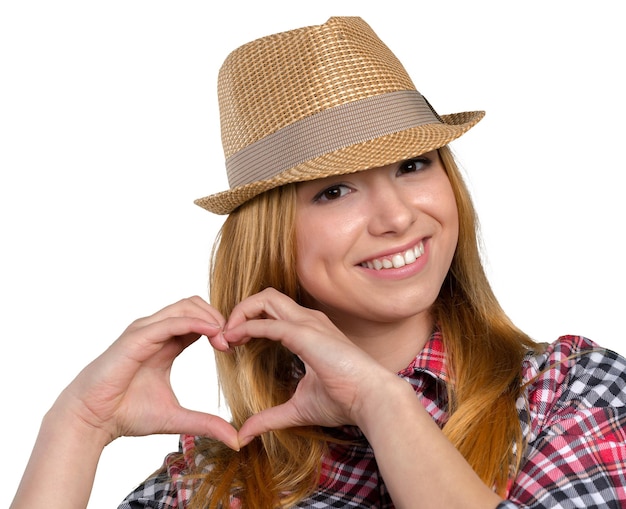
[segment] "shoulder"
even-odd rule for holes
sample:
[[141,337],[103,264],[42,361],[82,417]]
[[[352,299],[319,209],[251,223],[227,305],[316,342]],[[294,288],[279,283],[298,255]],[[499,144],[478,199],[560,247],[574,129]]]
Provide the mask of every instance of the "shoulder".
[[528,355],[524,361],[522,369],[523,382],[530,383],[541,380],[543,388],[555,388],[567,381],[571,382],[571,389],[584,392],[584,388],[613,382],[623,386],[626,372],[626,359],[612,350],[604,348],[584,336],[562,336],[552,343],[543,345],[539,351]]
[[602,420],[611,419],[623,420],[626,415],[626,359],[612,350],[604,348],[583,336],[561,336],[553,343],[545,345],[542,351],[528,355],[524,361],[522,369],[522,382],[526,388],[523,405],[530,413],[529,420],[534,423],[533,428],[542,427],[553,424],[557,421],[576,420],[576,416],[593,414]]

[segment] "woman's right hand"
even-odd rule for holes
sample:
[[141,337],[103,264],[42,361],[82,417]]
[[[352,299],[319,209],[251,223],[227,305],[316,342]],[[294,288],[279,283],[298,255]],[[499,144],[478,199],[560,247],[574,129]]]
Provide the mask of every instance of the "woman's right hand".
[[171,305],[150,316],[134,321],[108,349],[81,371],[62,393],[44,418],[26,470],[10,509],[29,509],[35,507],[45,507],[49,509],[83,509],[87,506],[98,462],[103,448],[116,437],[167,433],[209,436],[220,440],[233,449],[239,449],[237,432],[229,423],[217,416],[186,409],[179,404],[170,384],[170,372],[174,360],[185,348],[204,335],[217,350],[227,351],[229,347],[222,334],[225,321],[220,313],[199,297],[191,297]]
[[183,408],[178,402],[170,383],[170,373],[174,359],[187,347],[203,335],[207,337],[214,348],[224,351],[228,350],[228,345],[221,334],[225,320],[221,314],[200,297],[191,297],[171,305],[150,316],[136,320],[124,332],[108,349],[86,367],[80,373],[61,394],[53,407],[52,411],[61,411],[66,419],[70,417],[96,430],[105,444],[120,436],[135,436],[168,433],[209,436],[220,440],[233,449],[239,449],[236,429],[220,417]]

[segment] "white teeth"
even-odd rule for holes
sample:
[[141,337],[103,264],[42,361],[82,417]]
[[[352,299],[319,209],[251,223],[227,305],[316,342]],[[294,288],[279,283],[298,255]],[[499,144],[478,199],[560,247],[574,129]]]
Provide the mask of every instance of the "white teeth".
[[370,269],[377,270],[395,268],[400,268],[406,265],[414,263],[416,260],[424,254],[424,246],[422,241],[419,244],[403,253],[394,254],[391,258],[374,259],[363,263],[361,265]]
[[413,263],[416,259],[415,251],[416,250],[413,249],[409,250],[405,253],[404,258],[406,264],[410,264]]
[[392,264],[394,268],[398,268],[403,267],[406,263],[403,255],[397,254],[392,257]]

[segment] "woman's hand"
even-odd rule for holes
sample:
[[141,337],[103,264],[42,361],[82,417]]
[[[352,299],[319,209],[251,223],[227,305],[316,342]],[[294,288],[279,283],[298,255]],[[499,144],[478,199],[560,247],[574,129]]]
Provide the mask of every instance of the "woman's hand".
[[180,406],[170,385],[170,373],[174,359],[187,347],[203,335],[207,336],[213,347],[219,350],[227,350],[228,346],[220,333],[225,321],[220,313],[198,296],[178,301],[150,316],[136,320],[125,331],[106,351],[87,366],[63,392],[53,407],[89,426],[102,432],[103,441],[107,443],[120,436],[135,436],[162,433],[185,433],[208,436],[221,440],[232,448],[238,449],[237,432],[231,425],[219,417],[186,409]]
[[273,289],[267,289],[246,299],[235,307],[228,320],[224,334],[226,341],[233,346],[238,346],[254,338],[265,338],[278,341],[301,359],[307,372],[300,381],[292,398],[284,404],[263,411],[249,418],[239,432],[240,445],[245,445],[256,436],[267,431],[305,425],[337,426],[347,424],[360,424],[359,420],[362,414],[362,404],[367,403],[371,384],[380,384],[382,379],[391,383],[403,383],[397,376],[386,369],[361,349],[354,344],[321,312],[302,307],[286,296]]
[[134,436],[161,433],[184,433],[207,436],[220,440],[233,449],[239,449],[237,431],[228,423],[219,417],[186,409],[180,406],[170,386],[170,373],[174,359],[187,347],[203,335],[207,336],[213,347],[219,350],[229,350],[221,332],[225,321],[221,314],[199,297],[192,297],[169,306],[148,317],[137,320],[101,355],[85,368],[79,374],[61,394],[44,418],[26,470],[10,509],[41,507],[52,509],[84,509],[87,505],[98,462],[103,449],[110,442],[121,435]]
[[360,427],[375,452],[378,467],[396,507],[414,507],[416,499],[425,507],[495,508],[501,499],[485,486],[461,455],[447,439],[418,400],[411,385],[368,355],[339,331],[323,313],[301,307],[292,300],[271,288],[243,301],[232,311],[223,335],[230,345],[240,345],[256,337],[279,341],[305,363],[306,371],[291,399],[284,404],[262,411],[248,419],[239,431],[240,446],[244,446],[257,436],[267,431],[303,425],[337,426],[344,424],[354,424]]

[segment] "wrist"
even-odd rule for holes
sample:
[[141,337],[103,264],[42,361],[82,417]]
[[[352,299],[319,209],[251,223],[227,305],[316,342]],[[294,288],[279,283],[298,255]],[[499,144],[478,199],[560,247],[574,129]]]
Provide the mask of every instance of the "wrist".
[[367,436],[375,432],[377,428],[386,428],[389,422],[396,420],[409,408],[421,407],[412,386],[399,376],[391,372],[386,372],[386,375],[379,378],[367,389],[363,402],[359,406],[355,416],[355,423]]
[[110,431],[94,425],[80,415],[80,412],[74,410],[68,405],[63,402],[63,394],[58,399],[43,417],[40,432],[65,442],[76,444],[80,446],[100,451],[115,438]]

